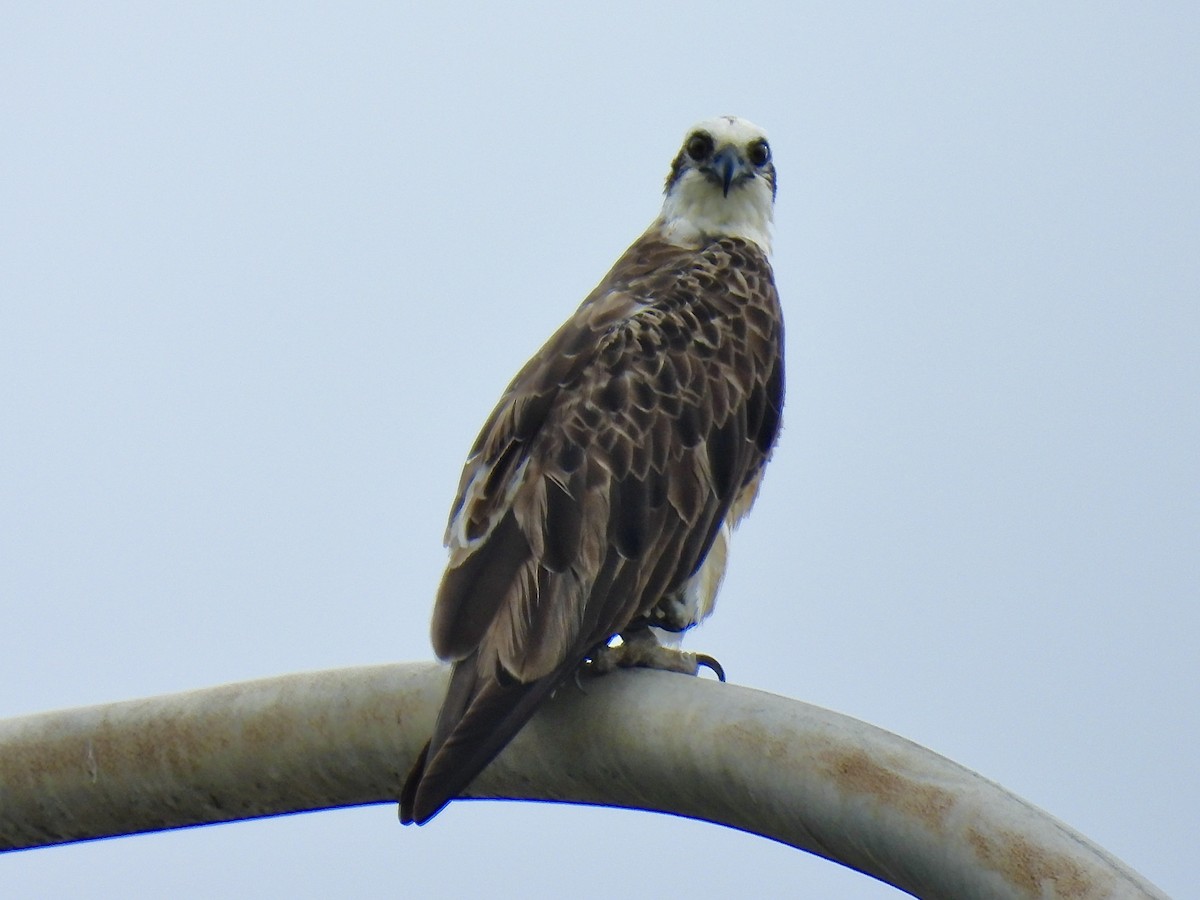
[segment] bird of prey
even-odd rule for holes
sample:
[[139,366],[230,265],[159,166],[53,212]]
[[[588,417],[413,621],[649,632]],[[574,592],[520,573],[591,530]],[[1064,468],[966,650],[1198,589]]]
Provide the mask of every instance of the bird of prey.
[[433,732],[401,791],[401,821],[425,823],[462,791],[528,721],[541,701],[584,666],[599,673],[621,666],[646,666],[695,673],[704,658],[660,644],[650,627],[680,633],[710,614],[725,565],[730,530],[752,505],[778,433],[784,393],[783,323],[770,260],[776,175],[766,134],[744,119],[728,116],[703,121],[689,131],[669,170],[662,212],[506,389],[469,453],[445,534],[450,560],[436,597],[431,640],[438,656],[453,663],[449,687]]

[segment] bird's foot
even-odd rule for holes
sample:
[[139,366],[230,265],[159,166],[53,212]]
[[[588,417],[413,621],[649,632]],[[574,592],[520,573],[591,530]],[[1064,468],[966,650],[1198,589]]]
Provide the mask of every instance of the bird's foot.
[[710,668],[720,681],[725,681],[725,673],[720,664],[711,656],[683,651],[660,644],[652,632],[645,627],[621,635],[619,643],[599,645],[591,654],[584,667],[587,673],[597,675],[606,674],[620,668],[642,667],[676,672],[696,676],[702,668]]

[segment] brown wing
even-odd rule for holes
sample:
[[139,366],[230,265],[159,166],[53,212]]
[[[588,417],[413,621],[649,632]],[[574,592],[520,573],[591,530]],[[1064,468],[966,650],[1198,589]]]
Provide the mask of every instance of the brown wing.
[[527,721],[540,701],[577,667],[593,647],[618,633],[696,571],[736,498],[753,486],[777,435],[783,392],[782,321],[769,263],[757,247],[739,239],[720,239],[696,251],[675,247],[648,235],[637,241],[572,317],[514,379],[482,431],[468,459],[446,534],[451,558],[436,600],[432,632],[437,655],[456,661],[448,693],[431,741],[405,786],[401,807],[404,821],[425,821],[465,787]]

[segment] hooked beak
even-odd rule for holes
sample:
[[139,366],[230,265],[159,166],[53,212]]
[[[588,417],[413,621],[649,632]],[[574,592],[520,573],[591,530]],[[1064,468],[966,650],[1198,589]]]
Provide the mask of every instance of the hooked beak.
[[731,186],[738,181],[754,177],[754,171],[735,148],[726,146],[712,156],[710,164],[710,170],[722,186],[724,196],[728,196]]

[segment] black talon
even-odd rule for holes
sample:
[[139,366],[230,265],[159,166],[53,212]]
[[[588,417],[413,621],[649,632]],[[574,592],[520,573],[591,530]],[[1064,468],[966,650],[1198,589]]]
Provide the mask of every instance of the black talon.
[[706,667],[712,670],[720,682],[725,683],[726,679],[725,671],[719,662],[714,658],[705,654],[696,654],[696,660],[699,667]]

